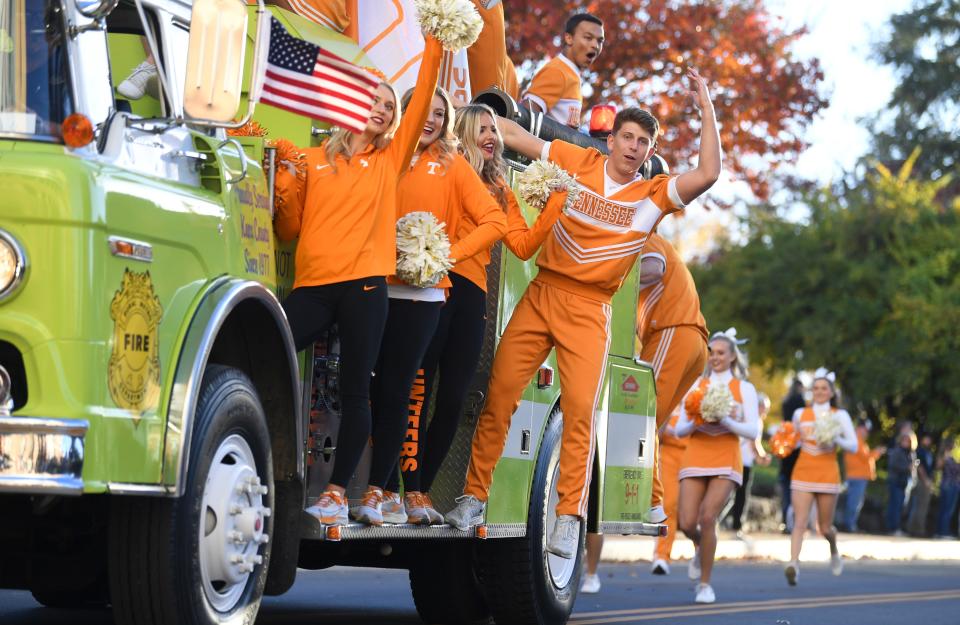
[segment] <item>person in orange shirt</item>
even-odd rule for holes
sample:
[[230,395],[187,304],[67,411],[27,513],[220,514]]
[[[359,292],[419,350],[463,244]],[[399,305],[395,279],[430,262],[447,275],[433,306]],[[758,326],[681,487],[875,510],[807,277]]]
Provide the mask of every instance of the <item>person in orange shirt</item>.
[[[708,334],[706,323],[700,311],[700,302],[692,276],[674,247],[658,233],[652,233],[644,246],[641,258],[641,290],[638,300],[637,333],[642,344],[641,359],[652,364],[657,393],[656,427],[661,430],[687,390],[705,368],[707,355],[706,342]],[[654,483],[648,522],[663,523],[670,515],[663,507],[665,492],[659,460],[659,444],[654,449]],[[595,572],[603,540],[600,534],[589,534],[587,538],[587,574],[584,578],[582,590],[589,593],[598,591],[600,584]],[[669,574],[669,547],[666,556],[653,562],[651,571],[657,574]],[[677,492],[665,494],[676,503]],[[678,487],[675,478],[671,486]]]
[[447,515],[447,522],[463,530],[482,521],[493,472],[501,454],[511,419],[524,388],[552,349],[556,348],[561,390],[560,403],[564,421],[558,489],[557,521],[546,545],[549,552],[568,559],[579,550],[582,523],[587,511],[589,485],[595,447],[595,409],[601,393],[610,338],[611,300],[637,259],[648,236],[664,216],[678,210],[710,188],[720,175],[721,155],[715,115],[705,81],[693,69],[687,74],[696,87],[695,97],[702,108],[701,153],[697,168],[678,176],[661,175],[651,180],[641,179],[638,170],[653,153],[659,129],[656,118],[641,109],[627,108],[618,113],[612,134],[607,139],[610,156],[561,141],[545,142],[507,120],[500,121],[506,145],[526,156],[548,158],[576,178],[580,194],[574,206],[564,208],[543,241],[537,261],[539,271],[518,304],[501,339],[492,368],[486,404],[477,424],[464,493],[455,509]]
[[[423,497],[418,472],[422,428],[427,414],[417,403],[422,391],[410,396],[419,369],[437,328],[448,290],[453,287],[450,277],[445,277],[434,287],[410,286],[391,274],[388,279],[389,310],[372,386],[373,449],[368,488],[359,505],[351,509],[352,517],[363,523],[380,526],[384,521],[425,525],[442,521],[429,500]],[[455,264],[486,250],[506,232],[505,216],[469,163],[458,153],[452,102],[444,89],[436,88],[412,165],[402,177],[397,190],[397,219],[415,211],[429,211],[444,225],[451,243],[450,258]],[[396,490],[384,492],[397,465],[398,453],[405,494],[402,503]],[[468,219],[472,226],[469,230],[459,227]],[[404,106],[409,106],[411,91],[403,99]]]
[[858,444],[855,452],[844,452],[843,456],[846,479],[846,498],[843,516],[843,530],[849,532],[856,532],[858,519],[861,511],[868,482],[876,480],[876,460],[886,453],[886,447],[882,445],[874,449],[870,449],[867,440],[869,432],[868,421],[858,423],[856,430]]
[[[350,24],[346,0],[265,0],[265,4],[278,6],[342,34]],[[252,5],[258,4],[257,0],[247,0],[247,4]]]
[[746,379],[748,375],[745,359],[739,349],[735,329],[731,329],[713,334],[708,345],[709,356],[703,376],[688,393],[706,392],[711,385],[727,385],[733,400],[732,412],[716,422],[705,421],[701,412],[684,400],[680,406],[681,414],[675,429],[677,436],[690,436],[679,474],[679,527],[696,546],[696,553],[688,568],[688,578],[698,582],[695,591],[695,603],[714,603],[715,594],[710,584],[717,541],[717,520],[724,505],[736,487],[743,483],[743,470],[739,437],[755,439],[761,430],[758,412],[759,403],[754,386]]
[[543,113],[563,124],[576,128],[580,126],[582,105],[581,84],[581,75],[595,60],[602,50],[604,39],[603,22],[593,14],[579,12],[568,19],[562,36],[563,52],[549,61],[539,69],[522,95],[522,101],[534,113]]
[[345,490],[368,441],[371,427],[369,399],[370,374],[376,362],[387,313],[386,276],[395,272],[396,254],[395,226],[397,210],[396,195],[398,179],[408,166],[427,117],[438,76],[442,50],[438,41],[428,34],[415,95],[402,120],[396,90],[386,82],[378,85],[367,127],[360,135],[339,129],[320,147],[304,149],[298,163],[277,168],[275,232],[282,242],[300,237],[296,252],[294,289],[283,303],[298,351],[315,342],[336,322],[341,344],[340,393],[342,417],[338,435],[335,465],[329,486],[307,510],[325,524],[346,524],[348,513]]
[[471,91],[474,96],[489,87],[498,87],[516,100],[518,93],[518,86],[515,66],[507,54],[505,35],[504,6],[499,0],[472,0],[483,21],[483,28],[476,42],[467,49]]
[[[458,262],[450,271],[452,286],[449,297],[441,309],[438,325],[422,363],[422,394],[411,398],[411,404],[417,407],[420,415],[428,415],[431,402],[436,402],[428,428],[421,421],[419,439],[414,453],[400,459],[408,468],[403,471],[404,489],[419,492],[426,512],[433,520],[442,522],[443,517],[433,506],[429,491],[454,439],[468,386],[477,368],[486,324],[487,266],[491,259],[491,245]],[[502,155],[503,145],[496,124],[496,114],[487,105],[471,104],[457,110],[454,131],[460,142],[460,152],[477,174],[500,209],[507,213],[508,229],[504,241],[509,249],[522,258],[528,258],[539,245],[552,223],[558,217],[563,198],[551,199],[550,207],[542,212],[534,228],[528,227],[515,197],[504,178],[506,165]],[[467,212],[460,222],[458,236],[471,232],[478,226]],[[398,475],[393,471],[386,489],[393,498],[399,487]],[[439,372],[440,382],[433,397],[434,380]],[[383,514],[386,521],[388,505],[385,501]]]
[[[838,577],[843,571],[843,562],[837,546],[837,530],[833,525],[833,521],[837,498],[841,489],[839,467],[836,455],[838,448],[850,452],[855,452],[859,446],[849,413],[837,407],[835,375],[824,368],[818,368],[814,374],[812,406],[796,410],[793,416],[794,427],[800,436],[800,452],[791,477],[791,496],[794,513],[794,524],[791,536],[791,558],[784,570],[789,585],[796,585],[799,574],[799,558],[812,507],[816,501],[818,531],[828,542],[831,554],[831,572]],[[817,420],[831,417],[838,425],[831,441],[817,440]]]

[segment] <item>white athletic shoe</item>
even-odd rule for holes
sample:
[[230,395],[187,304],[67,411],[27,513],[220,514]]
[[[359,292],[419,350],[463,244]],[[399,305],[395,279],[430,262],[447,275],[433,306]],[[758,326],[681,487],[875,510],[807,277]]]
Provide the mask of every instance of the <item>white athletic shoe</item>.
[[701,604],[710,604],[714,603],[716,599],[714,591],[709,584],[699,583],[696,588],[695,603]]
[[384,523],[397,524],[402,524],[407,523],[408,519],[404,503],[399,494],[399,493],[384,490],[383,493],[383,500],[381,507],[382,518]]
[[789,585],[792,586],[796,586],[799,575],[799,567],[798,562],[794,561],[790,561],[787,565],[784,570],[785,576]]
[[650,508],[648,512],[648,523],[661,523],[665,522],[668,518],[661,504]]
[[457,505],[455,508],[444,515],[446,523],[462,531],[468,531],[470,528],[483,523],[486,503],[480,501],[475,497],[471,495],[464,495],[456,499]]
[[699,549],[697,549],[693,558],[688,565],[687,572],[689,580],[699,580],[701,576],[700,554]]
[[381,526],[384,520],[382,514],[382,504],[384,497],[383,490],[369,485],[358,506],[351,508],[350,513],[351,517],[355,520],[366,525],[373,526]]
[[573,515],[560,515],[557,519],[553,530],[547,544],[547,551],[562,558],[569,559],[574,557],[579,546],[580,530],[580,517]]
[[145,60],[136,67],[127,78],[122,81],[117,87],[117,92],[121,95],[131,100],[137,100],[148,94],[155,98],[159,97],[158,82],[158,72],[155,64]]
[[670,567],[668,562],[662,559],[658,558],[653,561],[651,569],[652,574],[657,575],[670,575]]
[[835,576],[840,576],[842,573],[844,565],[842,557],[839,553],[831,555],[831,562],[830,566],[832,574]]
[[580,592],[586,594],[593,594],[598,593],[601,587],[601,583],[597,574],[585,574],[581,585]]

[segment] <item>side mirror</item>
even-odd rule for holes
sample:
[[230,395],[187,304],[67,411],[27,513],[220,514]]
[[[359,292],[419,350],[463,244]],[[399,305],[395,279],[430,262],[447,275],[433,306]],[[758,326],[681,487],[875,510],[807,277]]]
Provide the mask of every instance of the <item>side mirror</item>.
[[117,5],[120,0],[75,0],[75,4],[78,12],[83,16],[97,20],[105,17],[110,14]]
[[194,0],[191,21],[184,91],[183,109],[190,118],[211,122],[232,122],[239,109],[247,26],[246,3],[242,0]]

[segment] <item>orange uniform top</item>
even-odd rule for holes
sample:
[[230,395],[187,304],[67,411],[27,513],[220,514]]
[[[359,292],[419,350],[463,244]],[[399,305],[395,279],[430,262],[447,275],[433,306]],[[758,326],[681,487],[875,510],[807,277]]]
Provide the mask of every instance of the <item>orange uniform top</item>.
[[676,178],[661,175],[647,181],[639,177],[621,186],[606,176],[606,157],[595,149],[580,147],[558,140],[545,144],[542,156],[554,162],[576,178],[582,190],[575,205],[562,213],[545,240],[537,261],[540,271],[537,279],[592,299],[608,302],[621,285],[644,246],[649,234],[664,216],[684,207],[676,189]]
[[300,237],[295,260],[296,268],[294,288],[328,284],[374,276],[386,276],[394,273],[396,266],[396,241],[397,189],[399,177],[407,168],[423,128],[436,85],[442,53],[439,41],[427,35],[416,89],[394,137],[387,147],[377,150],[371,145],[348,160],[341,155],[336,158],[336,170],[327,160],[323,147],[303,149],[306,159],[306,177],[295,176],[284,168],[279,168],[276,179],[277,211],[275,226],[278,237],[284,241]]
[[572,60],[561,54],[547,62],[533,77],[522,98],[534,102],[550,117],[568,126],[579,127],[582,107],[581,82],[579,70]]
[[491,86],[495,86],[505,91],[513,98],[517,98],[517,87],[516,70],[507,53],[505,38],[504,9],[501,2],[490,8],[485,8],[486,0],[472,0],[483,21],[483,27],[476,42],[467,49],[467,54],[471,86],[471,90],[474,96]]
[[[507,203],[507,230],[503,239],[506,246],[514,255],[523,260],[527,260],[537,251],[561,213],[566,194],[553,194],[538,217],[533,227],[529,226],[515,195],[504,179],[500,178],[497,184],[503,190]],[[491,247],[487,247],[462,263],[458,261],[452,271],[468,279],[486,292],[487,288],[486,275],[486,267],[489,263]],[[468,215],[464,215],[460,228],[469,232],[475,225]]]
[[[431,146],[422,152],[416,162],[401,179],[398,187],[397,218],[416,211],[429,211],[441,222],[446,223],[446,230],[451,243],[450,256],[457,261],[452,271],[456,271],[463,261],[470,261],[476,255],[484,255],[489,263],[489,248],[506,233],[506,217],[483,182],[463,156],[455,154],[444,164],[435,146]],[[440,288],[451,288],[452,284],[447,276],[436,286]],[[403,284],[399,279],[392,277],[387,281],[394,284]]]
[[870,449],[865,438],[858,437],[858,446],[856,452],[844,452],[844,464],[847,479],[862,479],[872,481],[876,479],[876,460],[881,455],[880,452]]
[[642,343],[647,343],[652,333],[666,328],[680,326],[693,326],[699,331],[705,340],[709,337],[705,321],[700,309],[700,300],[691,274],[675,249],[669,242],[657,233],[651,233],[643,249],[642,259],[653,257],[659,258],[664,263],[665,271],[660,281],[643,289],[638,297],[638,326]]

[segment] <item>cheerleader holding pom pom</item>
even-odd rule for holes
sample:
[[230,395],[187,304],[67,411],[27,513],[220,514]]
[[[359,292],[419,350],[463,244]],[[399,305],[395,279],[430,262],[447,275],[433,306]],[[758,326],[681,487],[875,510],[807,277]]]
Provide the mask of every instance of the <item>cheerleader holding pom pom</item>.
[[832,524],[841,483],[837,455],[838,448],[852,453],[857,450],[858,442],[850,416],[846,411],[837,407],[835,383],[835,374],[820,367],[814,374],[813,393],[813,405],[795,411],[792,422],[799,439],[800,451],[792,476],[791,495],[795,517],[791,540],[791,558],[785,568],[786,579],[791,586],[796,585],[799,574],[799,557],[813,502],[816,501],[818,516],[817,523],[818,531],[828,542],[831,554],[831,572],[835,575],[842,574],[843,562],[837,547],[837,530]]
[[714,334],[709,343],[708,363],[703,376],[688,393],[681,405],[681,414],[675,429],[678,437],[689,436],[690,440],[681,463],[679,501],[679,525],[684,534],[695,543],[696,553],[688,568],[689,579],[697,581],[695,603],[714,603],[715,595],[710,583],[717,542],[717,519],[726,501],[743,480],[740,437],[755,439],[759,432],[758,398],[754,386],[746,380],[747,372],[744,358],[739,349],[735,329],[731,328],[725,332]]

